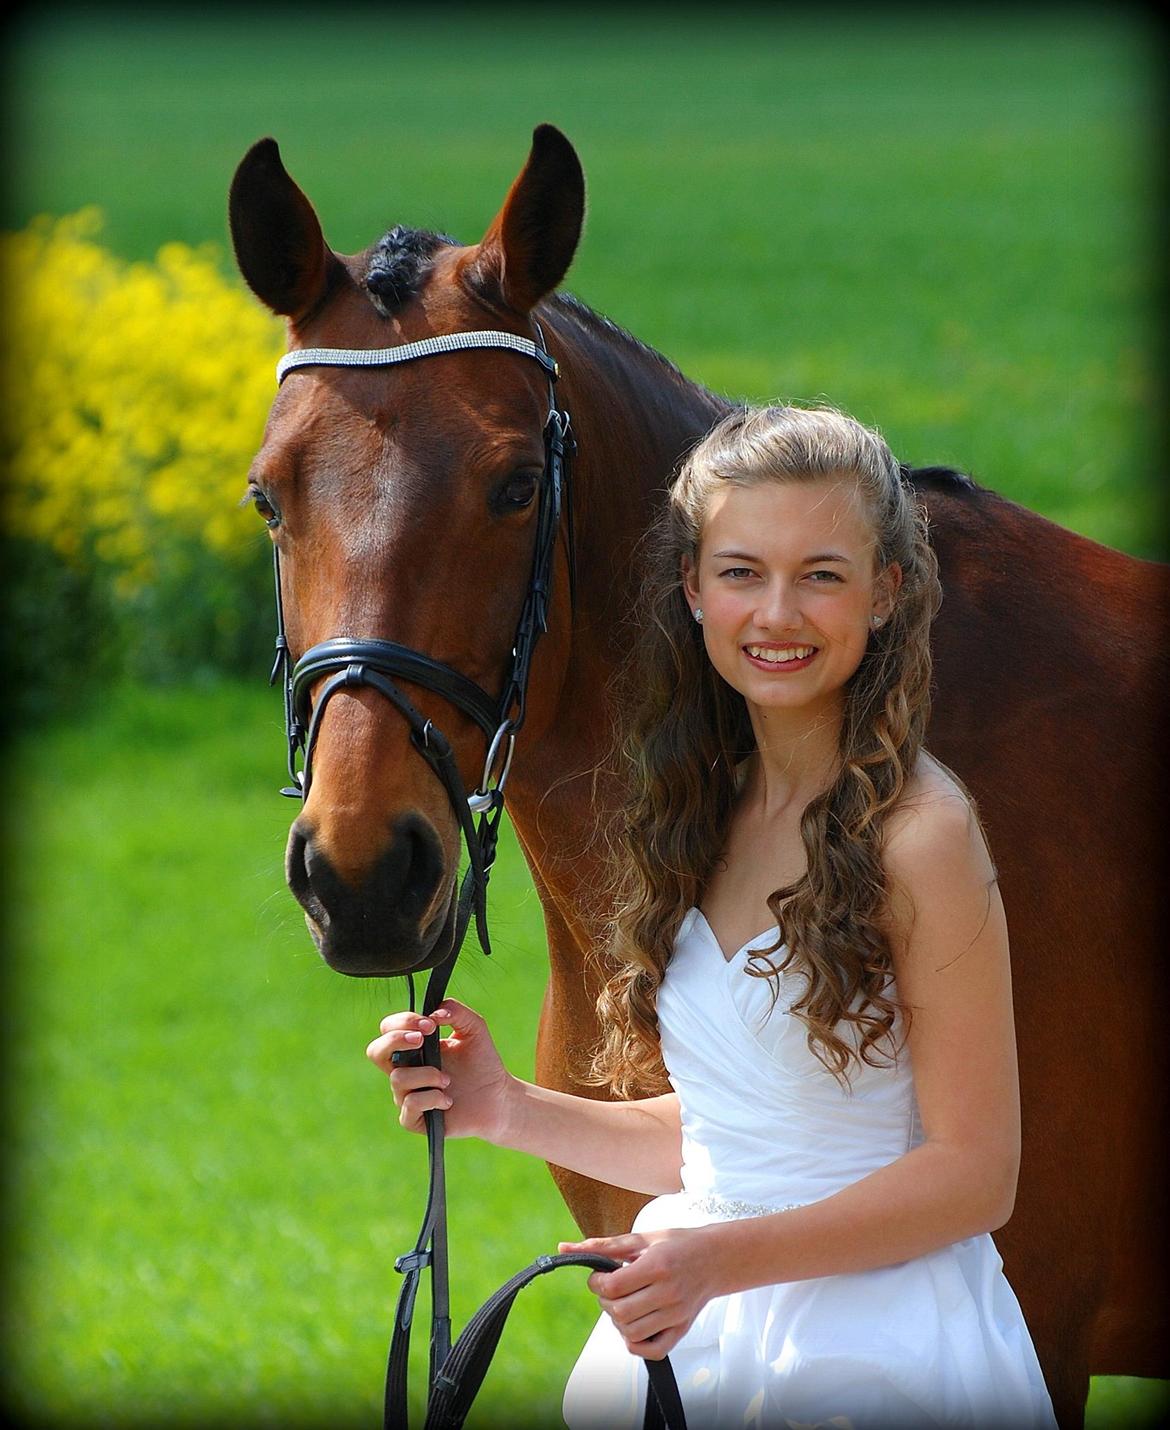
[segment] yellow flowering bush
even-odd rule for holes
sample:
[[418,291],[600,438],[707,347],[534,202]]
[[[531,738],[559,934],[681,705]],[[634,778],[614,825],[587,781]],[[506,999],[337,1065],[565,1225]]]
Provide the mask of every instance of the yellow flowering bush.
[[100,213],[90,209],[66,219],[40,219],[23,231],[0,238],[9,330],[3,362],[9,409],[6,435],[9,482],[4,521],[8,533],[45,544],[70,562],[95,561],[108,568],[123,591],[154,579],[166,535],[182,535],[230,559],[255,554],[255,520],[236,506],[274,388],[273,365],[283,348],[282,326],[238,284],[224,279],[212,250],[171,243],[162,248],[153,263],[122,261],[99,245]]
[[0,359],[8,404],[2,438],[6,476],[0,532],[8,608],[3,628],[9,677],[26,717],[78,700],[96,677],[158,678],[258,666],[272,637],[267,539],[253,512],[238,505],[275,388],[274,365],[283,347],[282,324],[262,309],[238,280],[225,278],[215,249],[166,244],[153,262],[126,262],[100,245],[101,214],[88,209],[67,218],[38,220],[19,233],[0,235],[0,273],[4,282],[6,339]]

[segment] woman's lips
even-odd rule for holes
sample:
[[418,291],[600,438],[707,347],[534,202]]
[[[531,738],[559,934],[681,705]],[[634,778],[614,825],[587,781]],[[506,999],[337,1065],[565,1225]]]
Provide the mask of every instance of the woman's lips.
[[790,673],[806,668],[816,656],[818,648],[802,643],[781,646],[752,644],[742,647],[744,655],[753,666],[769,673]]

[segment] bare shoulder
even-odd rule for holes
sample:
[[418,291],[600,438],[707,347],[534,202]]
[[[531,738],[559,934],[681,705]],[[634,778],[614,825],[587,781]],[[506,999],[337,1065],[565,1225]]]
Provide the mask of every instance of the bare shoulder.
[[891,931],[898,942],[912,941],[911,932],[924,933],[933,925],[945,926],[962,939],[966,930],[982,929],[989,915],[1001,909],[995,869],[976,810],[968,794],[946,768],[923,751],[898,806],[886,820],[882,860],[886,871]]
[[920,755],[898,804],[885,821],[883,857],[889,875],[896,877],[910,875],[927,858],[931,863],[969,860],[993,878],[994,872],[977,813],[969,796],[952,774],[924,750]]

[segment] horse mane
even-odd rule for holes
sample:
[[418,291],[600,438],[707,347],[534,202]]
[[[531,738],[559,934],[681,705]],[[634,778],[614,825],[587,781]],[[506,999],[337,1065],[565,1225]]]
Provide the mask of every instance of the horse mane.
[[[569,292],[559,291],[551,300],[557,309],[593,335],[628,348],[637,356],[649,360],[664,370],[674,379],[708,398],[720,412],[740,403],[714,393],[685,374],[674,362],[605,315],[598,312]],[[917,467],[901,462],[902,475],[918,488],[945,490],[964,495],[973,495],[985,489],[968,474],[958,469],[943,465],[929,465]]]
[[984,489],[968,474],[948,466],[936,465],[914,467],[902,462],[900,465],[903,477],[911,481],[916,488],[928,487],[966,494],[972,494]]
[[561,291],[555,294],[552,301],[556,307],[583,327],[603,339],[614,340],[633,349],[640,356],[648,358],[667,371],[670,375],[692,387],[699,385],[686,376],[676,364],[656,349],[641,340],[608,317],[600,313],[569,292]]

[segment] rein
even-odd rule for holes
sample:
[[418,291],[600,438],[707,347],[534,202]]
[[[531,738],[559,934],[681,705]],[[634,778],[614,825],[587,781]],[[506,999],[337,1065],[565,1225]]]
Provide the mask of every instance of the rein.
[[[443,784],[467,845],[469,865],[458,894],[450,950],[430,972],[420,1011],[428,1015],[441,1003],[473,914],[482,950],[490,955],[486,896],[516,737],[524,722],[532,658],[539,637],[547,630],[556,538],[564,521],[571,601],[575,600],[575,562],[569,465],[575,449],[568,412],[557,408],[553,385],[560,373],[537,324],[538,341],[496,330],[453,333],[383,349],[307,348],[288,352],[277,365],[278,386],[295,369],[312,366],[384,367],[470,349],[507,350],[538,362],[548,378],[548,414],[543,428],[545,461],[541,479],[534,554],[528,587],[514,638],[509,672],[498,700],[462,673],[414,649],[383,639],[336,637],[317,643],[293,662],[286,634],[278,548],[273,546],[277,636],[270,685],[282,679],[290,782],[280,793],[304,800],[311,788],[313,753],[328,704],[339,691],[367,686],[388,699],[410,726],[411,741]],[[426,1430],[458,1430],[486,1373],[509,1311],[521,1289],[539,1276],[565,1265],[612,1271],[621,1263],[588,1253],[542,1256],[507,1282],[477,1311],[452,1347],[449,1287],[443,1112],[425,1112],[430,1187],[415,1247],[394,1263],[404,1279],[398,1300],[388,1360],[384,1406],[384,1430],[406,1430],[409,1341],[415,1302],[423,1270],[431,1271],[432,1315]],[[479,786],[467,794],[449,740],[404,694],[395,679],[428,688],[473,720],[486,736],[487,752]],[[644,1430],[686,1430],[683,1410],[669,1360],[646,1361],[649,1381]],[[417,1053],[395,1055],[394,1062],[442,1067],[437,1028]],[[413,977],[407,973],[412,1011],[416,1000]],[[311,687],[324,680],[314,703]]]

